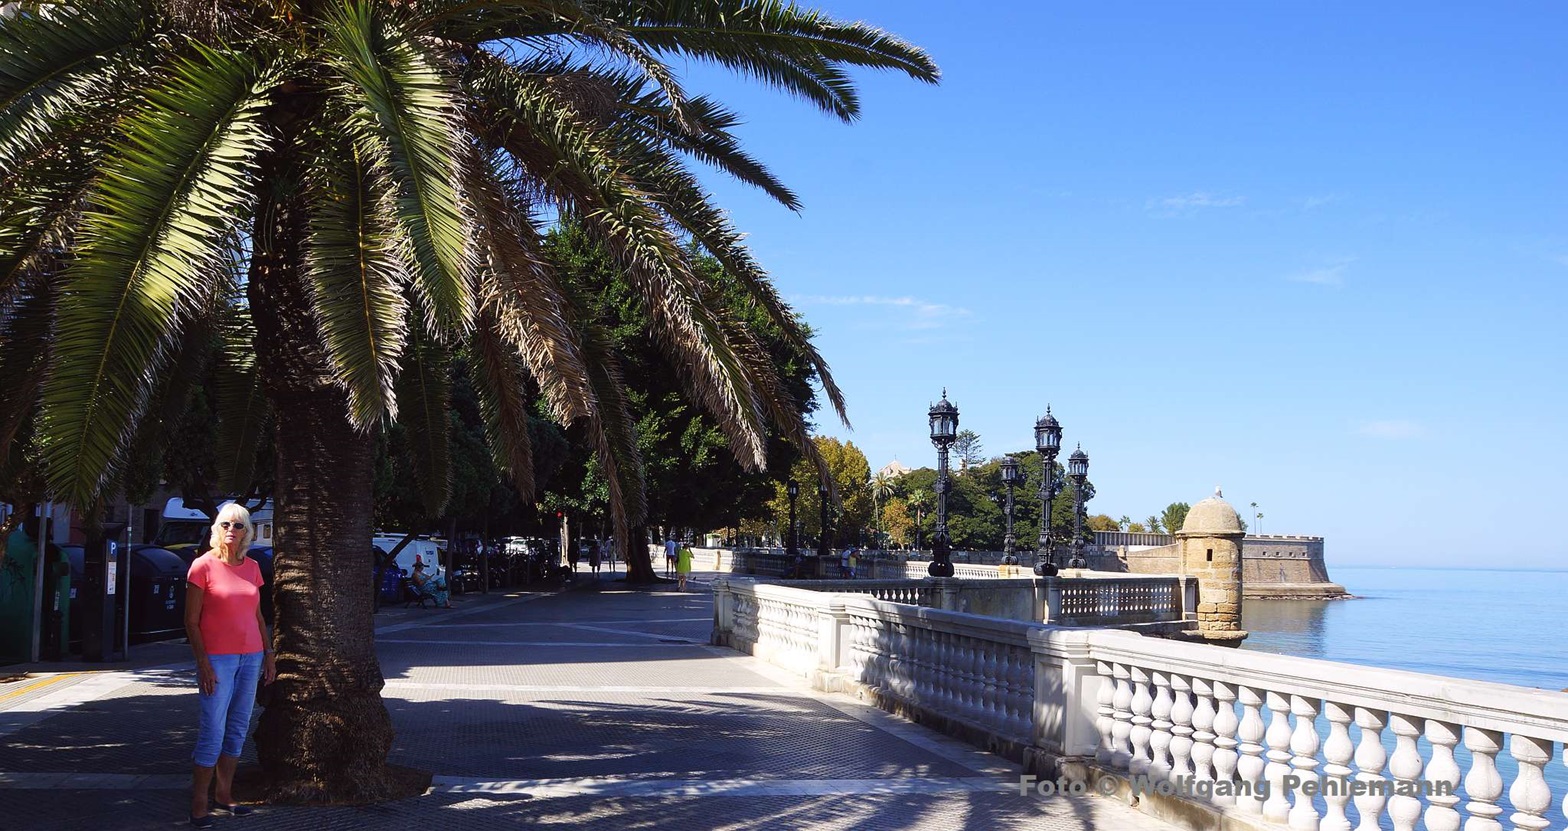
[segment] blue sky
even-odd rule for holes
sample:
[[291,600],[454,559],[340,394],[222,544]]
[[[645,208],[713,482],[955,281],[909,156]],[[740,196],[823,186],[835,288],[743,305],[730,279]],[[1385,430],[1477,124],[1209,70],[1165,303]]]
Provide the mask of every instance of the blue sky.
[[1032,446],[1031,422],[1050,402],[1071,445],[1082,441],[1099,494],[1090,511],[1143,518],[1172,501],[1198,501],[1218,484],[1245,515],[1258,502],[1264,532],[1326,535],[1331,563],[1564,567],[1565,423],[1563,312],[1568,308],[1568,7],[1546,3],[996,3],[962,7],[923,0],[833,0],[820,6],[838,17],[867,20],[928,49],[945,72],[936,88],[886,74],[862,73],[863,119],[847,127],[799,102],[701,66],[687,66],[690,88],[719,96],[746,116],[742,139],[803,197],[799,215],[715,174],[708,180],[786,296],[808,320],[849,399],[853,432],[825,419],[820,432],[853,440],[873,463],[933,464],[924,411],[944,386],[990,454]]

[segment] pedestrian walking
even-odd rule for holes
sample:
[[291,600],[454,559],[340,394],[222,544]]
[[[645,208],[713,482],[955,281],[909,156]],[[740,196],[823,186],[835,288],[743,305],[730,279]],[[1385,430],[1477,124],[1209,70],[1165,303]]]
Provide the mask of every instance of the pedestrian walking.
[[693,553],[689,547],[681,546],[678,550],[676,567],[677,587],[678,591],[685,591],[689,575],[692,569],[692,561]]
[[601,566],[601,552],[598,540],[593,540],[589,542],[588,559],[589,566],[593,574],[597,577]]
[[251,808],[235,804],[232,790],[234,774],[243,749],[259,684],[271,684],[276,674],[270,638],[259,602],[263,580],[258,563],[246,555],[255,533],[248,510],[232,502],[221,509],[210,531],[211,550],[194,561],[187,576],[185,626],[196,662],[200,705],[196,746],[193,755],[193,781],[189,817],[190,825],[197,828],[213,827],[212,810],[239,816],[251,813]]
[[672,535],[664,541],[666,566],[666,577],[671,576],[675,570],[678,553],[679,544]]

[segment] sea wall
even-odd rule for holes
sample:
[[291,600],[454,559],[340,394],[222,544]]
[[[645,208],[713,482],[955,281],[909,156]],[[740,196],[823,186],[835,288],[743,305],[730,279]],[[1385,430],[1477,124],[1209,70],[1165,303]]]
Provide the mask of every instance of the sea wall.
[[[1349,596],[1344,587],[1332,581],[1326,568],[1323,537],[1291,535],[1249,535],[1244,538],[1242,549],[1243,589],[1245,599],[1331,599]],[[1097,533],[1097,544],[1091,551],[1090,566],[1098,570],[1143,574],[1177,574],[1181,572],[1180,558],[1176,544],[1157,545],[1115,544],[1121,541],[1109,533],[1103,541]],[[1157,542],[1140,538],[1139,542]]]

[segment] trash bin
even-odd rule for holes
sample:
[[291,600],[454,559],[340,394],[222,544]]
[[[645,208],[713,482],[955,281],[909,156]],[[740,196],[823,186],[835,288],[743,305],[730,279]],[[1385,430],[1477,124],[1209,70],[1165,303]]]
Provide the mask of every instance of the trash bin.
[[151,544],[132,547],[130,558],[131,579],[129,589],[130,639],[135,643],[169,639],[184,636],[185,583],[187,568],[182,558],[166,549]]
[[61,548],[51,543],[47,547],[43,601],[42,632],[40,640],[40,659],[45,660],[61,660],[67,652],[70,628],[70,609],[72,593],[72,563]]
[[274,559],[274,548],[270,546],[253,546],[246,554],[251,558],[256,560],[263,580],[263,584],[260,589],[260,605],[263,616],[270,629],[274,622],[273,588],[275,568]]

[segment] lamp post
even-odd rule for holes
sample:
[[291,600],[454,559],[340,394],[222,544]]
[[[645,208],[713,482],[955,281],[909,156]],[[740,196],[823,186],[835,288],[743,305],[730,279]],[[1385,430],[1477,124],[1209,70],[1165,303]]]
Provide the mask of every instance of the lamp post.
[[829,523],[829,488],[825,482],[819,482],[817,493],[819,497],[820,515],[820,532],[817,549],[817,557],[826,558],[831,554],[831,545]]
[[1013,456],[1007,455],[1001,463],[1001,477],[1006,489],[1005,516],[1004,562],[1008,565],[1016,565],[1015,550],[1015,540],[1013,524],[1014,502],[1014,488],[1019,479],[1019,469],[1017,461]]
[[928,575],[935,577],[952,577],[955,571],[950,560],[951,546],[946,520],[947,497],[949,485],[948,462],[949,447],[956,440],[959,410],[947,400],[944,387],[942,400],[931,407],[928,413],[931,440],[938,450],[938,474],[935,486],[937,517],[933,543],[933,559],[928,568]]
[[786,488],[789,505],[789,521],[788,554],[793,562],[795,557],[799,555],[796,515],[796,502],[799,492],[799,485],[795,480],[791,479],[786,482]]
[[1057,493],[1057,482],[1055,472],[1056,459],[1061,446],[1062,428],[1052,414],[1048,405],[1046,414],[1035,423],[1036,448],[1042,459],[1042,479],[1039,492],[1042,505],[1041,521],[1034,568],[1035,574],[1039,576],[1053,576],[1056,572],[1056,565],[1051,561],[1052,551],[1052,505]]
[[1068,473],[1075,487],[1073,526],[1073,536],[1071,544],[1072,556],[1069,564],[1069,568],[1085,568],[1087,563],[1083,553],[1084,544],[1082,539],[1083,517],[1085,498],[1085,487],[1089,458],[1079,446],[1069,458]]

